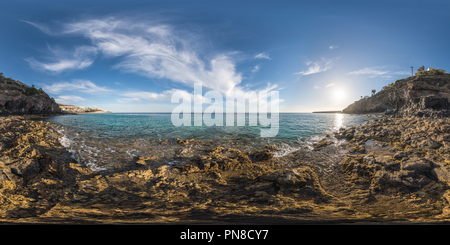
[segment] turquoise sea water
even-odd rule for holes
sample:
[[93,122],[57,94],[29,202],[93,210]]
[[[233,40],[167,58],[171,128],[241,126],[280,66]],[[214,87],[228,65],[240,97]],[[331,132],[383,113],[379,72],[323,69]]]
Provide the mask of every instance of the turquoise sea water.
[[[179,145],[173,143],[176,138],[183,139],[193,139],[205,141],[212,141],[218,145],[232,145],[243,149],[252,150],[267,144],[277,145],[283,148],[294,148],[302,145],[309,144],[322,138],[327,134],[331,135],[342,127],[358,125],[370,119],[365,116],[338,114],[284,113],[279,114],[279,131],[276,137],[266,138],[260,137],[261,126],[215,126],[210,127],[204,126],[185,126],[175,127],[171,121],[171,114],[137,113],[104,113],[100,114],[85,114],[50,117],[44,120],[60,126],[59,130],[64,136],[61,141],[73,154],[75,159],[94,168],[104,169],[113,162],[125,162],[134,157],[149,155],[155,155],[164,156],[168,163],[174,162],[173,156]],[[246,125],[250,117],[257,116],[254,114],[246,114]],[[167,140],[169,144],[160,145]],[[224,114],[224,125],[226,118]]]

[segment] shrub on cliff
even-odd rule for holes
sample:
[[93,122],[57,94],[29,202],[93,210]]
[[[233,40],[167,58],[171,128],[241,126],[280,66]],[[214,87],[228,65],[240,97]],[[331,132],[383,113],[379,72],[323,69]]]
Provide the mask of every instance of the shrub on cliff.
[[394,83],[391,83],[383,87],[383,90],[386,90],[392,87],[393,87]]
[[27,95],[29,96],[37,94],[41,94],[42,90],[43,91],[41,87],[39,90],[34,87],[34,85],[32,85],[32,87],[27,91]]
[[447,75],[444,70],[438,69],[433,69],[425,71],[425,67],[423,66],[418,69],[416,74],[415,74],[416,76],[425,75]]
[[422,67],[421,67],[418,69],[416,75],[415,73],[416,76],[421,75],[423,75],[425,68],[423,65]]

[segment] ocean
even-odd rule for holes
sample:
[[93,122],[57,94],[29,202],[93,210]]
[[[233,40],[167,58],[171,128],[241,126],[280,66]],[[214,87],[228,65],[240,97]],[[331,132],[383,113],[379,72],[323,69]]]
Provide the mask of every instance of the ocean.
[[[184,160],[178,154],[183,147],[193,148],[193,152],[203,150],[205,146],[193,145],[185,146],[177,143],[176,138],[183,140],[192,139],[209,142],[208,148],[215,146],[231,147],[246,151],[253,151],[261,148],[265,145],[276,145],[280,149],[275,153],[275,157],[282,157],[299,149],[307,149],[311,150],[314,143],[329,135],[333,138],[333,133],[338,131],[341,127],[345,128],[358,125],[370,119],[366,116],[362,116],[342,114],[285,113],[279,113],[279,131],[275,137],[266,138],[260,136],[261,126],[181,126],[177,127],[171,123],[171,113],[97,113],[91,114],[68,115],[45,118],[44,121],[58,125],[58,131],[64,136],[60,138],[60,143],[72,153],[72,157],[81,164],[88,166],[95,171],[104,171],[110,169],[123,167],[132,164],[140,157],[156,157],[165,164],[175,164]],[[253,114],[246,114],[246,125],[248,125],[249,117],[257,116]],[[227,118],[224,114],[224,125]]]

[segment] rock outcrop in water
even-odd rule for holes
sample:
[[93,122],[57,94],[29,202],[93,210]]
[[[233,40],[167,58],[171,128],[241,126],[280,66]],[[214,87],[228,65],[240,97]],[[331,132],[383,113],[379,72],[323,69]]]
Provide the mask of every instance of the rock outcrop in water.
[[61,110],[56,102],[51,98],[41,89],[37,89],[29,86],[19,81],[10,78],[6,78],[0,75],[0,115],[40,115],[44,114],[48,115],[55,114],[61,114]]
[[355,114],[375,113],[384,112],[401,116],[434,117],[445,117],[450,115],[449,111],[450,107],[449,101],[450,95],[450,75],[420,75],[398,80],[392,84],[387,86],[381,91],[371,97],[356,101],[343,110],[344,113]]

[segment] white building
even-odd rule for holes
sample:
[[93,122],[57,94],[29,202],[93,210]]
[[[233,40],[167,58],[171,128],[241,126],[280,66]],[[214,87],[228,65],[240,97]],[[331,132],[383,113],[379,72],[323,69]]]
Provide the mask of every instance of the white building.
[[427,71],[434,71],[432,70],[440,71],[444,73],[446,72],[446,70],[434,68],[428,67]]

